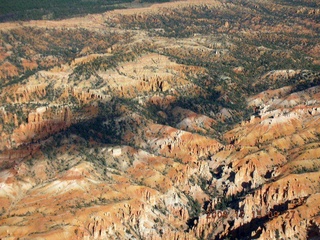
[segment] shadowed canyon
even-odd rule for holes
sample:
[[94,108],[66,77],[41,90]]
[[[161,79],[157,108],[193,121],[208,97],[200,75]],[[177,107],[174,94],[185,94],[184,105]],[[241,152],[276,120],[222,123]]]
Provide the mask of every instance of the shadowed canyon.
[[186,239],[320,239],[320,3],[316,0],[235,0],[189,0],[162,3],[135,1],[113,1],[116,7],[104,6],[102,13],[93,8],[85,15],[80,7],[71,18],[52,17],[58,12],[41,9],[36,10],[42,16],[33,19],[28,16],[15,22],[20,15],[0,15],[0,178],[0,239],[121,239],[176,240]]

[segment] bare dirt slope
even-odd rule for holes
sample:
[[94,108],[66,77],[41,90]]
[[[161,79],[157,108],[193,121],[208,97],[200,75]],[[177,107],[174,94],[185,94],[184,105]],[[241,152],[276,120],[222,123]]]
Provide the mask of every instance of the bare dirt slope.
[[0,104],[0,239],[241,239],[317,239],[320,234],[320,107],[319,2],[310,0],[292,2],[282,1],[183,1],[152,5],[146,8],[120,10],[58,21],[36,21],[5,23],[0,24]]

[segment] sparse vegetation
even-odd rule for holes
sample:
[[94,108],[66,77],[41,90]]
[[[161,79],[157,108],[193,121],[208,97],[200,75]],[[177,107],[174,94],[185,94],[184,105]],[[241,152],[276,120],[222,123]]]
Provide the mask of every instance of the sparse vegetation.
[[187,197],[189,201],[189,206],[188,204],[189,210],[188,208],[190,218],[199,217],[199,215],[200,215],[202,211],[202,207],[200,202],[192,197],[193,196],[186,195],[186,197]]
[[71,0],[64,1],[60,0],[47,1],[31,0],[24,1],[18,0],[10,1],[10,2],[2,0],[0,4],[2,7],[0,13],[0,22],[6,21],[23,20],[29,20],[48,19],[48,20],[65,18],[92,13],[98,13],[110,10],[117,9],[125,8],[123,3],[129,3],[133,0],[112,0],[104,1],[100,0],[94,1],[86,1],[78,2]]
[[317,172],[319,171],[319,167],[315,166],[310,168],[303,166],[302,166],[298,168],[293,170],[293,173],[296,174],[300,174],[312,172]]
[[[237,239],[238,233],[245,229],[246,237],[259,238],[262,232],[281,238],[287,230],[298,234],[302,227],[292,228],[290,224],[276,232],[266,215],[256,219],[248,215],[247,222],[240,223],[231,219],[203,219],[210,209],[220,210],[233,209],[244,215],[244,205],[258,202],[262,205],[286,204],[286,192],[294,191],[295,187],[308,185],[309,203],[299,205],[299,211],[305,207],[312,208],[313,195],[319,193],[319,184],[315,176],[319,169],[315,154],[311,152],[319,147],[318,116],[319,58],[318,49],[319,31],[316,27],[316,11],[295,6],[314,7],[311,0],[290,2],[285,0],[249,2],[241,0],[206,3],[181,2],[148,9],[89,16],[94,26],[81,25],[80,21],[50,22],[50,27],[38,26],[39,22],[8,24],[0,33],[1,110],[0,114],[1,142],[1,171],[4,179],[0,185],[4,203],[10,210],[0,211],[2,223],[10,222],[10,227],[31,224],[34,232],[39,221],[44,221],[41,227],[56,231],[61,224],[48,224],[49,218],[53,221],[75,222],[90,218],[84,229],[65,224],[79,237],[86,231],[91,236],[106,234],[107,238],[129,239],[165,238],[172,235],[176,238]],[[104,1],[100,0],[75,2],[70,0],[36,1],[2,3],[0,13],[0,20],[57,19],[118,8],[139,6],[143,3],[166,2],[149,0],[136,1],[126,0]],[[307,162],[311,154],[314,165],[299,165],[293,170],[290,164],[300,158]],[[292,88],[278,90],[286,85]],[[40,230],[29,234],[42,234]],[[288,173],[303,174],[299,176]]]

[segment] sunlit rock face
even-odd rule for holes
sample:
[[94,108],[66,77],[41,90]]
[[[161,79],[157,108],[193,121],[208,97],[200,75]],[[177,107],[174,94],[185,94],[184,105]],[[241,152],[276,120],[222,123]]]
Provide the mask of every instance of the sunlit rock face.
[[320,101],[319,4],[314,0],[306,0],[295,3],[280,1],[231,2],[202,0],[198,1],[177,1],[157,4],[127,3],[124,9],[54,21],[43,20],[0,23],[0,102],[0,239],[6,239],[198,239],[317,239],[320,234],[320,183]]

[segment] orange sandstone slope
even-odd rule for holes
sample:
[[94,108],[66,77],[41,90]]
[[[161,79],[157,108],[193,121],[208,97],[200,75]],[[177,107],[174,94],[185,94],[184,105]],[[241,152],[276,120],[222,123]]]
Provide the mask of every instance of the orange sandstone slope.
[[[226,140],[230,135],[235,136],[229,144],[222,144],[212,138],[166,126],[149,122],[143,126],[137,125],[144,134],[140,133],[140,137],[134,136],[135,147],[130,147],[123,144],[114,145],[99,143],[92,139],[88,142],[73,133],[52,138],[32,146],[35,150],[30,154],[10,153],[9,158],[18,162],[13,167],[1,171],[1,201],[3,208],[1,223],[1,235],[6,236],[53,239],[58,238],[66,239],[85,238],[102,239],[129,238],[158,239],[189,238],[216,238],[250,236],[258,236],[262,239],[273,238],[278,234],[284,237],[305,239],[319,223],[317,216],[319,210],[319,126],[319,112],[309,113],[309,109],[315,109],[320,106],[316,104],[311,106],[304,105],[290,110],[298,118],[295,122],[280,120],[285,117],[290,118],[285,113],[288,109],[278,109],[278,115],[268,119],[268,129],[263,125],[263,118],[273,111],[269,111],[257,116],[253,116],[251,121],[244,122],[225,134]],[[141,116],[132,115],[127,110],[127,121],[141,122]],[[269,131],[282,135],[274,139],[264,139]],[[222,217],[220,210],[227,210]],[[257,133],[251,134],[253,127]],[[257,143],[252,145],[252,137]]]
[[0,126],[0,239],[264,239],[318,239],[320,223],[320,125],[319,23],[319,4],[312,0],[305,0],[294,4],[287,1],[239,1],[235,3],[220,1],[185,1],[155,5],[144,9],[122,10],[59,21],[36,21],[0,24],[1,33],[0,62],[1,91]]

